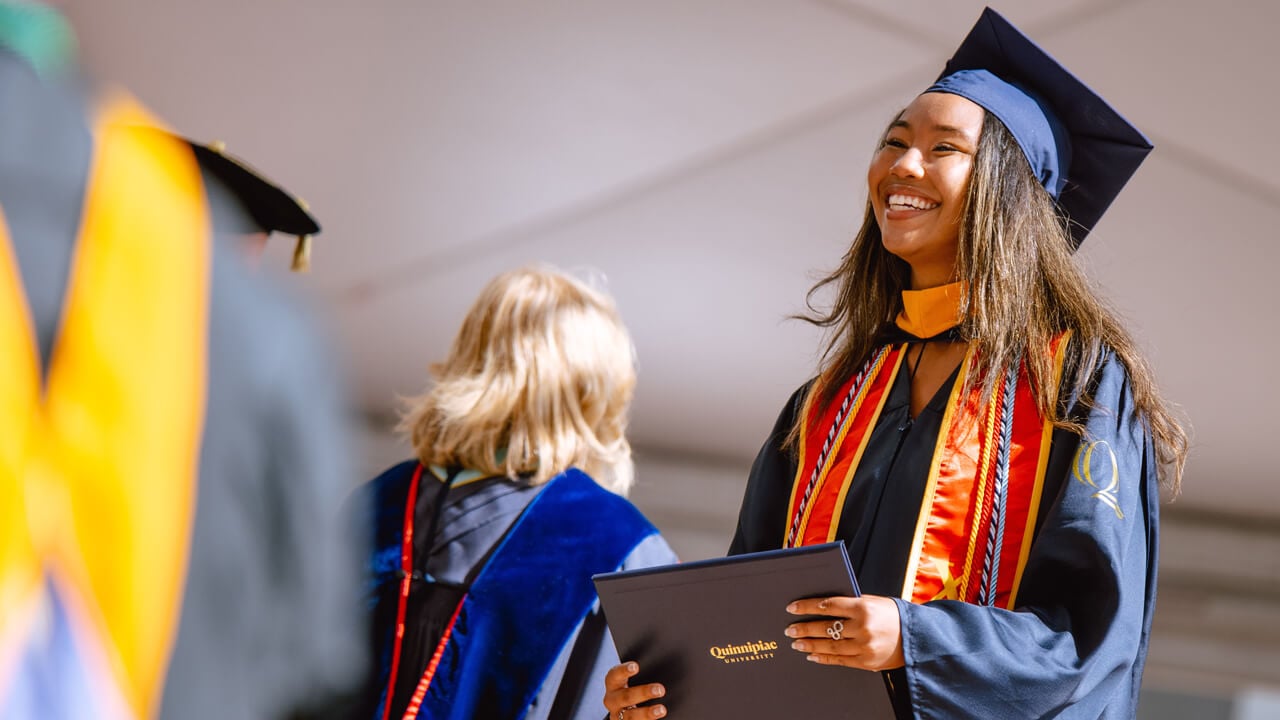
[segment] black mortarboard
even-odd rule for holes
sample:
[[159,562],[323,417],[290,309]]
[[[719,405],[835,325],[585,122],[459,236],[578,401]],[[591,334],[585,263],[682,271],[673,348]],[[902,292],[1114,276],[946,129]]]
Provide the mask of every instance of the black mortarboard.
[[225,189],[242,211],[238,218],[215,215],[215,230],[238,233],[261,232],[280,232],[298,236],[291,267],[297,271],[309,270],[310,242],[311,236],[320,232],[320,227],[301,200],[270,181],[244,162],[225,153],[219,144],[205,145],[189,140],[185,140],[192,148],[202,170]]
[[987,7],[928,92],[946,92],[966,97],[999,118],[1013,134],[1041,182],[1057,202],[1060,213],[1067,219],[1075,247],[1079,246],[1151,150],[1151,142],[1099,96],[999,14]]

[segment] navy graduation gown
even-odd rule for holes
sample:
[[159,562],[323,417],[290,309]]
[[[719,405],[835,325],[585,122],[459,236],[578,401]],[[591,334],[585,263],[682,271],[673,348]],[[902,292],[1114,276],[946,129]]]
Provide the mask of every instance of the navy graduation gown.
[[[1063,429],[1054,431],[1037,525],[1014,611],[946,600],[917,604],[900,600],[905,667],[890,673],[901,718],[1134,718],[1155,601],[1159,495],[1152,442],[1144,426],[1132,415],[1133,397],[1121,362],[1109,354],[1096,374],[1093,407],[1075,403],[1070,411],[1087,429],[1083,438]],[[836,535],[845,541],[863,593],[893,597],[900,593],[935,444],[955,375],[914,420],[909,417],[909,379],[898,375],[855,473]],[[809,386],[794,393],[753,465],[730,554],[780,548],[797,459],[782,446]]]

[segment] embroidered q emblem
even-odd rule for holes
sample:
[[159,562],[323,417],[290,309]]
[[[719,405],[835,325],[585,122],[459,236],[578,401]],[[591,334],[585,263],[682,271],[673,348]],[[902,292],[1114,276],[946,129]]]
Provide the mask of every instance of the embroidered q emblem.
[[[1073,474],[1076,480],[1098,490],[1092,495],[1111,508],[1119,519],[1125,519],[1119,505],[1117,491],[1119,483],[1118,474],[1118,462],[1114,452],[1105,441],[1097,441],[1081,447],[1077,452],[1073,465]],[[1093,461],[1095,451],[1100,453],[1105,452],[1105,460],[1109,460],[1109,468],[1104,465],[1101,475],[1105,475],[1108,469],[1110,476],[1104,487],[1098,484],[1093,471],[1094,466]]]

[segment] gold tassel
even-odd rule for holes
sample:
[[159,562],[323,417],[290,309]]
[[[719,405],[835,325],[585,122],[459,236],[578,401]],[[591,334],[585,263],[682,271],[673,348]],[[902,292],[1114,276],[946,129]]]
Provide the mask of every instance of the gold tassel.
[[311,241],[311,235],[300,235],[298,238],[294,251],[291,266],[291,270],[295,272],[306,273],[310,271]]

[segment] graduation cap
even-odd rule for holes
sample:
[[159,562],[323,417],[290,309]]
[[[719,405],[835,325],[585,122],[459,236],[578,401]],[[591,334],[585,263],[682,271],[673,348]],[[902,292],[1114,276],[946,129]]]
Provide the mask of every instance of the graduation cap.
[[938,80],[924,92],[946,92],[967,98],[999,118],[1012,133],[1044,187],[1056,201],[1059,213],[1067,219],[1075,249],[1079,246],[1153,147],[1149,140],[1099,96],[994,10],[987,8],[946,65]]
[[267,179],[260,173],[239,159],[226,154],[221,143],[205,145],[183,138],[191,147],[202,170],[218,182],[242,212],[235,217],[228,218],[215,215],[215,230],[234,233],[279,232],[298,236],[291,266],[293,270],[302,272],[309,271],[311,236],[321,231],[319,225],[303,201]]

